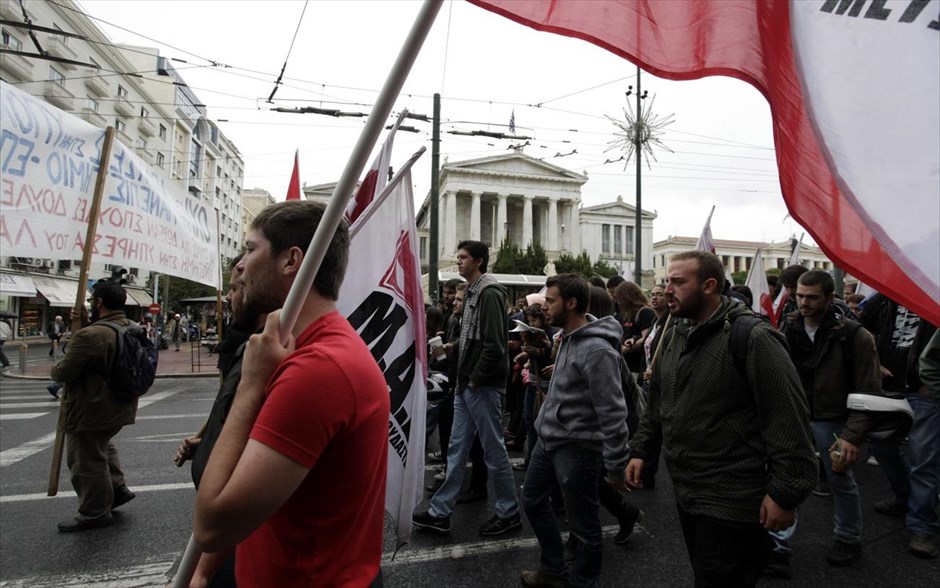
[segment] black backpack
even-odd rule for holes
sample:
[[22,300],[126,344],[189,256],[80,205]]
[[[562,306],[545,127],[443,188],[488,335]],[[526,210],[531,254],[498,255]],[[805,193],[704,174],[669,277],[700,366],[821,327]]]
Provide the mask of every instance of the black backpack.
[[114,364],[106,378],[109,388],[118,401],[130,403],[147,392],[154,382],[158,359],[158,352],[151,340],[147,336],[145,327],[133,324],[122,326],[106,321],[98,323],[115,331],[117,338]]

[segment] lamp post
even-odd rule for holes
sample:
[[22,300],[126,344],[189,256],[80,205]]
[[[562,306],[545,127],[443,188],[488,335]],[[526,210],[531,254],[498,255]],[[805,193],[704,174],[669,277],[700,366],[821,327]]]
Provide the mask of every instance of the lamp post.
[[[645,154],[648,167],[650,159],[656,160],[652,147],[656,146],[673,152],[658,139],[665,127],[673,122],[673,113],[662,117],[652,114],[653,97],[644,109],[644,101],[648,96],[648,92],[641,91],[641,70],[637,66],[636,97],[636,111],[631,110],[629,101],[623,111],[623,119],[606,116],[619,130],[614,134],[616,138],[607,143],[611,146],[604,152],[616,149],[623,152],[622,158],[625,162],[625,169],[631,158],[635,158],[636,174],[636,203],[634,267],[634,281],[642,288],[642,160]],[[628,86],[626,97],[633,95],[633,86]]]

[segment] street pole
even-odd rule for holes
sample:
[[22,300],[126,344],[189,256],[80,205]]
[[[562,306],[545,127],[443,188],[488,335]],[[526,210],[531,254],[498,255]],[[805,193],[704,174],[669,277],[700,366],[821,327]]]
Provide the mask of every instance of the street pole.
[[428,266],[430,299],[435,305],[438,301],[439,286],[438,282],[439,274],[439,171],[440,149],[440,93],[434,93],[433,100],[432,143],[431,174],[430,213],[429,261]]
[[637,65],[636,112],[636,127],[634,135],[636,166],[636,205],[635,238],[636,242],[635,249],[635,261],[634,265],[635,275],[635,283],[642,288],[642,220],[641,197],[641,165],[643,140],[641,126],[641,89],[640,82],[641,70]]

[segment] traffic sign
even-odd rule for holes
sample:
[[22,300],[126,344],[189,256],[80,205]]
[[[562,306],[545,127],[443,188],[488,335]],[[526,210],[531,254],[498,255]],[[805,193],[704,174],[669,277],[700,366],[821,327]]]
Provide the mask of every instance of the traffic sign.
[[150,305],[148,309],[151,314],[156,315],[160,314],[161,310],[161,305],[158,303],[154,303]]

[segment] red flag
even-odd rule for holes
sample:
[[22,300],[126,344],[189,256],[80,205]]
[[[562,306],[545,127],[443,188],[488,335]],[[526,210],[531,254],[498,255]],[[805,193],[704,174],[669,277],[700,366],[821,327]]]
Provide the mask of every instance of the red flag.
[[299,175],[299,149],[295,153],[295,158],[293,170],[287,193],[286,200],[301,200],[301,189]]
[[[925,3],[867,9],[864,19],[845,2],[784,2],[776,0],[616,1],[587,3],[574,0],[469,0],[475,4],[536,29],[587,40],[633,62],[657,76],[673,80],[695,79],[711,75],[727,75],[753,84],[770,102],[781,189],[791,216],[808,230],[822,250],[838,265],[935,324],[940,324],[940,198],[940,109],[935,108],[940,98],[940,53],[936,49],[936,12],[924,11]],[[892,100],[872,99],[871,84],[892,88]]]
[[389,133],[385,142],[362,181],[355,195],[349,202],[344,216],[350,225],[362,214],[377,195],[381,193],[386,185],[388,172],[395,134],[407,111],[403,111]]

